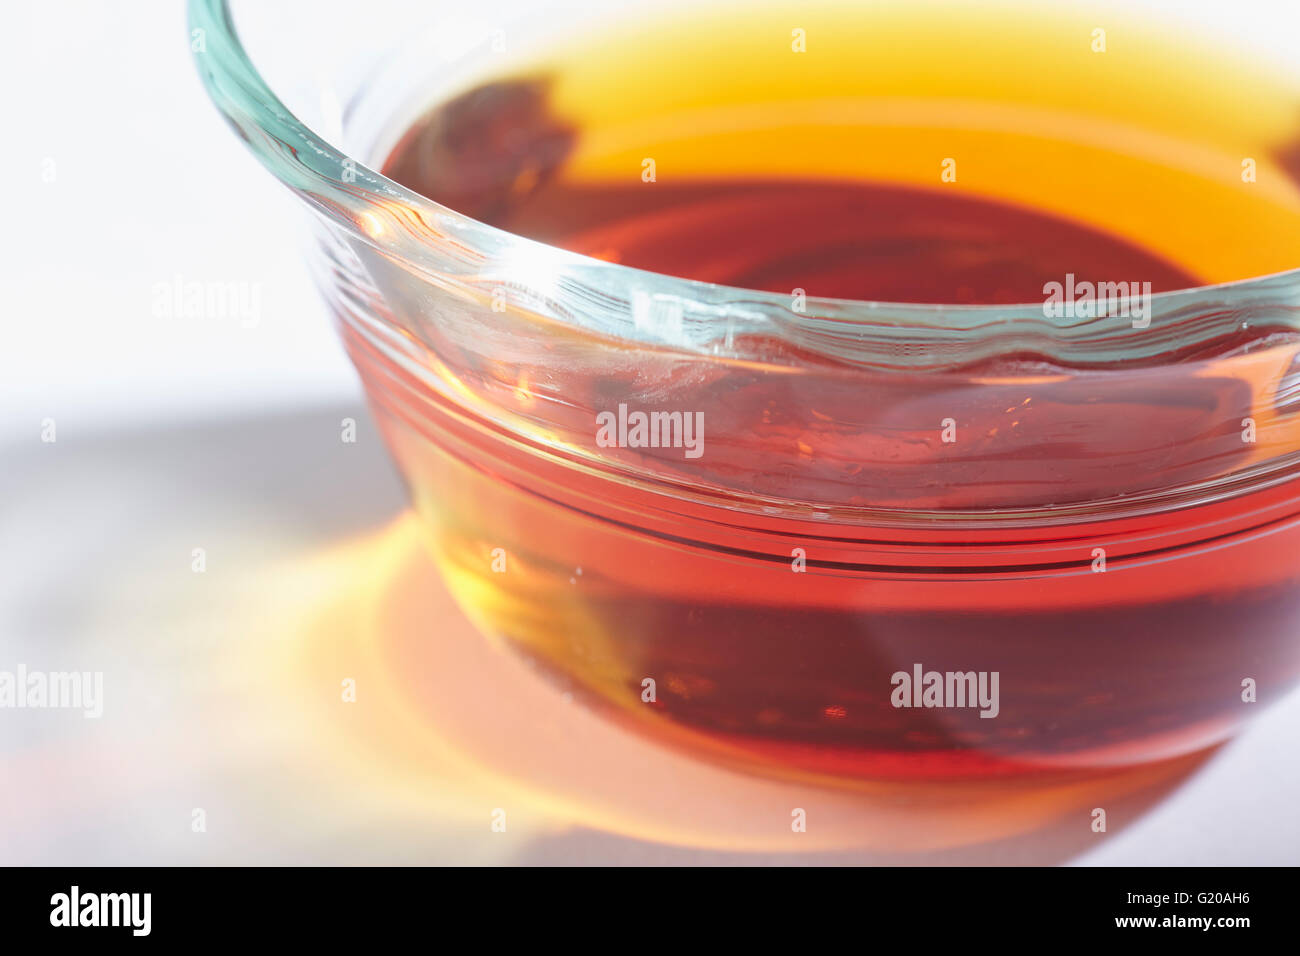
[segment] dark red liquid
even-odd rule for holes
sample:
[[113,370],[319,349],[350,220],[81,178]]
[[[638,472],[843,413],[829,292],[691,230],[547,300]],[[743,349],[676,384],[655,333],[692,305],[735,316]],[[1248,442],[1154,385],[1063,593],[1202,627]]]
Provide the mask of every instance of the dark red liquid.
[[[761,343],[764,362],[708,362],[669,350],[617,349],[509,314],[426,313],[402,291],[409,279],[377,256],[366,263],[401,328],[457,379],[457,393],[437,389],[392,360],[354,324],[344,329],[389,441],[430,524],[453,591],[483,628],[503,637],[572,689],[637,725],[753,769],[853,777],[982,775],[1135,762],[1186,751],[1218,740],[1255,706],[1242,700],[1244,679],[1273,696],[1297,675],[1297,499],[1287,484],[1209,497],[1188,492],[1250,465],[1261,446],[1242,442],[1242,419],[1280,428],[1293,412],[1273,407],[1295,347],[1264,350],[1255,365],[1224,357],[1269,332],[1250,326],[1144,367],[1060,368],[1027,347],[958,369],[862,369],[786,337]],[[575,132],[548,118],[540,86],[496,83],[449,104],[413,128],[384,167],[388,175],[446,205],[530,237],[640,268],[784,293],[899,301],[978,303],[1043,301],[1043,285],[1069,273],[1098,280],[1151,282],[1153,291],[1196,285],[1196,279],[1132,244],[1052,216],[941,190],[819,180],[570,184],[562,171]],[[676,449],[594,448],[594,416],[619,404],[702,412],[708,452],[693,462]],[[1002,698],[995,720],[970,709],[901,709],[891,705],[891,675],[920,663],[926,670],[999,672]],[[945,443],[940,424],[949,419],[960,437]],[[508,570],[491,568],[496,550],[509,555]],[[647,677],[659,687],[654,702],[642,698]]]

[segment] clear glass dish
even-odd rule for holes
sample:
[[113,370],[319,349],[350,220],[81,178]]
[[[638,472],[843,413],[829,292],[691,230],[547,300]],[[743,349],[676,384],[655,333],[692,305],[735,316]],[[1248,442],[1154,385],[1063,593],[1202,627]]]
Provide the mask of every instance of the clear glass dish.
[[[559,4],[525,14],[475,4],[478,26],[450,25],[444,6],[380,4],[362,18],[343,5],[290,4],[277,24],[252,4],[236,18],[223,0],[190,0],[191,46],[211,99],[256,157],[312,210],[319,282],[453,594],[486,637],[527,656],[567,691],[662,740],[750,771],[831,781],[980,778],[1144,763],[1218,744],[1259,707],[1294,684],[1300,667],[1300,414],[1300,270],[1154,294],[1142,322],[1125,313],[1052,318],[1042,302],[978,306],[855,301],[750,290],[643,271],[516,236],[434,202],[375,171],[420,110],[543,53],[574,24]],[[1284,138],[1192,122],[1170,115],[1159,133],[1201,160],[1212,149],[1236,162],[1234,134],[1267,171],[1285,170]],[[998,675],[994,706],[899,704],[900,675]],[[637,448],[619,429],[635,411],[675,413],[703,424],[695,439]],[[1007,59],[1006,87],[1049,97]],[[1087,105],[1063,99],[1033,105],[1083,116]],[[1278,184],[1280,208],[1300,210],[1294,183]],[[589,9],[574,40],[601,35]],[[656,4],[616,11],[624,18],[664,13]],[[294,104],[302,122],[276,92],[306,90]]]

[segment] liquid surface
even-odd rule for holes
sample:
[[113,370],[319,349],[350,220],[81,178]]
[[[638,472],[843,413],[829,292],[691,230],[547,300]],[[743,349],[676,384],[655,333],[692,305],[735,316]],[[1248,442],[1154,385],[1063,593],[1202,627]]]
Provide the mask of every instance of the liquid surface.
[[1198,278],[1134,244],[1079,223],[961,192],[886,184],[808,180],[694,180],[683,182],[574,183],[552,170],[562,164],[574,137],[545,111],[541,90],[522,80],[482,87],[439,109],[402,142],[384,169],[387,175],[440,202],[519,235],[633,267],[703,281],[783,293],[799,288],[822,297],[886,301],[976,304],[1041,301],[1044,285],[1070,273],[1113,281],[1148,282],[1153,293],[1198,285]]
[[1042,301],[1044,284],[1070,273],[1094,281],[1150,281],[1153,292],[1268,274],[1300,266],[1300,194],[1294,179],[1300,99],[1293,89],[1214,46],[1169,40],[1163,27],[1117,19],[1099,45],[1090,19],[1059,13],[1032,17],[956,11],[924,2],[862,11],[823,3],[800,9],[796,27],[784,12],[727,17],[725,10],[638,24],[594,38],[587,36],[439,104],[409,127],[383,163],[388,175],[449,207],[520,234],[639,268],[778,292],[882,300],[977,303]]

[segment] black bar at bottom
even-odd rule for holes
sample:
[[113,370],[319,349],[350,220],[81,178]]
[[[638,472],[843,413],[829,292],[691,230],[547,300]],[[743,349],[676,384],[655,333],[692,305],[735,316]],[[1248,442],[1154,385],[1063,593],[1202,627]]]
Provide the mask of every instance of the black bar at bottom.
[[1283,932],[1293,917],[1294,870],[1205,868],[1119,869],[763,869],[759,868],[591,871],[576,869],[553,872],[403,868],[12,868],[1,871],[0,922],[6,942],[67,936],[91,945],[111,937],[146,940],[338,942],[341,938],[401,942],[413,932],[463,930],[495,943],[502,928],[564,938],[659,946],[700,920],[730,938],[766,931],[776,923],[821,937],[837,926],[865,943],[876,927],[915,931],[924,947],[944,939],[1025,940],[1097,938],[1182,941],[1196,936],[1230,944],[1259,929]]

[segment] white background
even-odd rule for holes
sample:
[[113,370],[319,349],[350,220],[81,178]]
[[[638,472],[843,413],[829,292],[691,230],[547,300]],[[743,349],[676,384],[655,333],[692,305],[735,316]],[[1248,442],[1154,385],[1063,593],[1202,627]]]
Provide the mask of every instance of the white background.
[[[9,4],[0,65],[5,87],[5,144],[0,156],[6,203],[0,246],[0,296],[4,340],[0,352],[0,436],[30,434],[49,416],[71,431],[129,419],[141,423],[311,402],[357,394],[356,385],[302,266],[305,232],[295,199],[261,170],[209,104],[191,60],[183,6],[178,0],[60,2]],[[253,329],[220,317],[183,319],[154,315],[154,287],[177,279],[187,282],[238,282],[261,287],[261,320]],[[41,178],[47,159],[54,163],[54,182]]]

